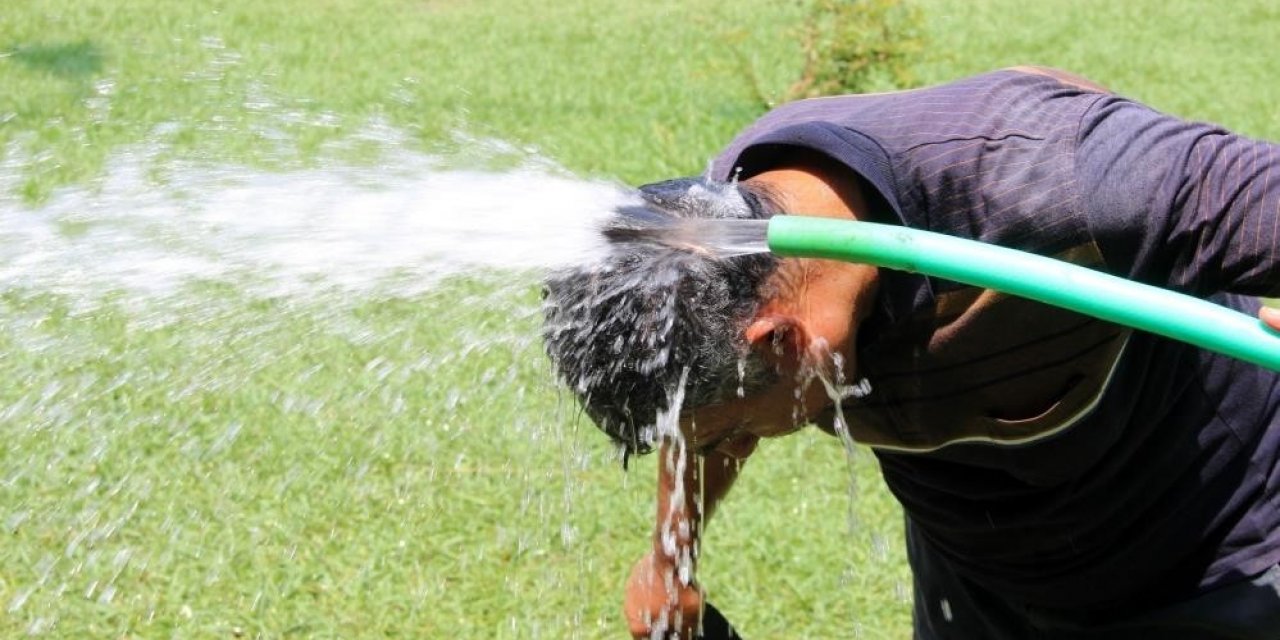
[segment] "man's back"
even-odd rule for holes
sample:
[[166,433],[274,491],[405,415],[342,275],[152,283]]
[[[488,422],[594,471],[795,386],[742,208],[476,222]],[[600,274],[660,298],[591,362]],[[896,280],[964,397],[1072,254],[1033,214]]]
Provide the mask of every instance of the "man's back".
[[[876,446],[886,480],[908,512],[915,534],[977,582],[1047,607],[1102,607],[1122,599],[1159,599],[1260,572],[1280,559],[1279,428],[1274,428],[1277,376],[1228,359],[1028,301],[910,274],[884,273],[878,308],[864,324],[859,345],[859,370],[874,391],[843,409],[855,438]],[[1126,102],[1072,79],[1006,70],[935,88],[892,94],[822,99],[784,106],[743,133],[715,163],[716,177],[728,178],[739,165],[752,176],[787,146],[819,150],[851,167],[879,194],[881,212],[890,221],[1055,256],[1132,277],[1158,272],[1159,255],[1122,255],[1114,230],[1142,238],[1169,232],[1165,219],[1179,187],[1156,176],[1133,186],[1133,199],[1112,207],[1118,189],[1095,171],[1117,152],[1105,111]],[[1195,259],[1176,278],[1208,293],[1236,284],[1199,278]],[[1153,144],[1153,152],[1183,155],[1180,130]],[[1242,296],[1220,296],[1219,301],[1253,314],[1257,302]],[[1156,113],[1123,111],[1122,117],[1161,119]]]

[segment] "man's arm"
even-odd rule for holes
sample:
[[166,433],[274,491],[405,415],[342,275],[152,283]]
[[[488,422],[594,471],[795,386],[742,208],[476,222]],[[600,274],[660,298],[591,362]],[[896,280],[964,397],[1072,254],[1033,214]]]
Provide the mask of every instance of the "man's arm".
[[639,638],[651,638],[656,630],[664,637],[692,638],[697,629],[703,598],[695,577],[702,530],[719,501],[726,495],[756,443],[755,436],[743,435],[701,457],[688,450],[682,443],[664,439],[659,450],[656,523],[651,550],[634,565],[627,585],[624,609],[632,636]]

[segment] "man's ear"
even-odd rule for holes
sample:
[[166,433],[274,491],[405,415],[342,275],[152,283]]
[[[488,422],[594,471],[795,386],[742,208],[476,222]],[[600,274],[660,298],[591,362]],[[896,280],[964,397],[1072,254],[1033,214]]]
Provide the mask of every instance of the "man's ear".
[[802,321],[794,316],[769,314],[755,317],[745,330],[744,336],[750,348],[760,354],[776,366],[792,368],[797,367],[802,363],[811,345],[811,338]]

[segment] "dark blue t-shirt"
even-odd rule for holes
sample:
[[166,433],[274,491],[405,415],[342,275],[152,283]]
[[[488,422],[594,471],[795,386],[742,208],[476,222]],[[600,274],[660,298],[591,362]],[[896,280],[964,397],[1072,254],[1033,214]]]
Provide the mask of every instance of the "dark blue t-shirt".
[[[1261,572],[1280,560],[1280,437],[1278,374],[1172,341],[1036,303],[920,275],[883,271],[878,305],[859,333],[858,370],[871,384],[872,394],[842,407],[852,433],[877,451],[884,477],[925,541],[971,580],[1029,604],[1065,608],[1097,608],[1176,599]],[[1251,295],[1280,295],[1280,148],[1208,125],[1175,119],[1058,71],[1004,70],[933,88],[886,94],[824,98],[783,105],[743,132],[716,161],[711,172],[719,179],[759,174],[789,148],[818,150],[860,175],[878,214],[902,224],[1054,256],[1144,282],[1196,294],[1253,315],[1259,304]]]

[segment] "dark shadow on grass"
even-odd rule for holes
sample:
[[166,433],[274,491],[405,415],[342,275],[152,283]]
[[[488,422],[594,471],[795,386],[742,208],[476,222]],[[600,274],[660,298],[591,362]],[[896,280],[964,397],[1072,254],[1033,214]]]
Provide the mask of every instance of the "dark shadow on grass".
[[103,56],[101,48],[85,39],[77,42],[63,43],[23,44],[9,48],[7,58],[34,71],[41,71],[65,79],[82,81],[99,72],[103,65]]

